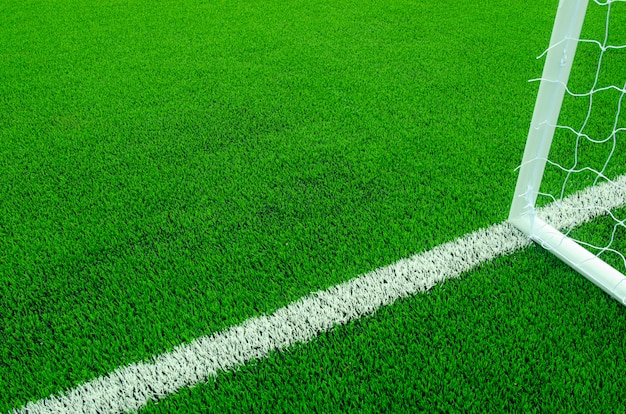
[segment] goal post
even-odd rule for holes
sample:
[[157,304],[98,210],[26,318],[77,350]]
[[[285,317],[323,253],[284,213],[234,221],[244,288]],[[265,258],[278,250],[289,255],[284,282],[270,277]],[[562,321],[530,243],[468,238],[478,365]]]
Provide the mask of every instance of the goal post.
[[[618,270],[601,259],[577,242],[538,216],[536,205],[559,117],[565,93],[569,92],[567,86],[588,7],[589,0],[560,0],[543,71],[523,157],[519,170],[517,183],[509,215],[509,221],[541,246],[548,250],[614,298],[626,306],[626,277]],[[598,4],[610,7],[611,0]],[[554,202],[558,204],[558,198],[554,197]],[[605,178],[600,170],[599,177]],[[592,87],[590,94],[595,92]],[[597,177],[593,184],[599,181]],[[617,134],[613,128],[613,135]]]

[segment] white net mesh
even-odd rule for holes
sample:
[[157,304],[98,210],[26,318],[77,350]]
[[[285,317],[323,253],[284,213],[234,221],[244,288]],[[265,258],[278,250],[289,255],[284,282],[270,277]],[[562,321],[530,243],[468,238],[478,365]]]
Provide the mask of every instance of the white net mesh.
[[[590,1],[578,47],[560,114],[537,201],[537,207],[551,203],[562,209],[567,207],[561,202],[565,197],[590,186],[604,185],[609,195],[613,192],[623,199],[626,192],[623,176],[626,172],[626,67],[626,0]],[[586,227],[561,229],[564,233],[622,272],[626,274],[626,208],[613,209],[609,202],[599,199],[582,208],[596,211],[591,216],[603,216]],[[548,217],[541,217],[548,222]]]

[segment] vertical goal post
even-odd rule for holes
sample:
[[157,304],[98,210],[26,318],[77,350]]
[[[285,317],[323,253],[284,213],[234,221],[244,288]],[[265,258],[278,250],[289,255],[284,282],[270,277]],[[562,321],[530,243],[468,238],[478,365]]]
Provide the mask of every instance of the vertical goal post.
[[605,262],[572,239],[537,216],[535,207],[562,104],[588,6],[589,0],[560,0],[545,63],[522,162],[508,220],[529,237],[580,273],[622,304],[626,305],[626,276]]

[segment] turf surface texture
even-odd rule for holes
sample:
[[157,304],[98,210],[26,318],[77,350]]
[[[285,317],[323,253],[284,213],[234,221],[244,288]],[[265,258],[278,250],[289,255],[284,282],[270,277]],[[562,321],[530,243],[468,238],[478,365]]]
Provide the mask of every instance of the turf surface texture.
[[[200,337],[281,307],[313,292],[506,219],[538,86],[526,81],[540,74],[543,61],[534,59],[547,46],[557,2],[509,2],[321,1],[265,2],[259,1],[28,1],[0,1],[0,412],[8,411]],[[626,316],[622,307],[539,247],[534,247],[485,264],[473,272],[294,347],[147,406],[144,412],[257,411],[362,411],[401,410],[624,411]],[[591,15],[587,33],[602,31],[602,14]],[[580,230],[593,238],[606,223],[601,220]],[[618,18],[626,16],[624,4],[615,4]],[[626,38],[616,27],[616,42]],[[608,76],[624,67],[615,64]]]

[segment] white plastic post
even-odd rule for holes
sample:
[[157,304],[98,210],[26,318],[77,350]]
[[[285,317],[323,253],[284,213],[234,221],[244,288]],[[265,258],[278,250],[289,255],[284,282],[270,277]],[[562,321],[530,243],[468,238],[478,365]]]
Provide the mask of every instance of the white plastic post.
[[539,218],[534,219],[532,239],[585,277],[622,304],[626,306],[626,277],[620,272],[590,252],[562,233]]
[[607,264],[558,230],[546,223],[535,215],[535,205],[558,118],[587,8],[588,0],[560,0],[533,115],[523,159],[508,220],[532,239],[551,252],[621,303],[626,305],[626,276]]
[[509,216],[509,221],[526,233],[530,235],[535,203],[545,168],[546,162],[563,100],[566,85],[568,81],[588,3],[588,0],[560,0],[545,64],[521,166],[514,197]]

